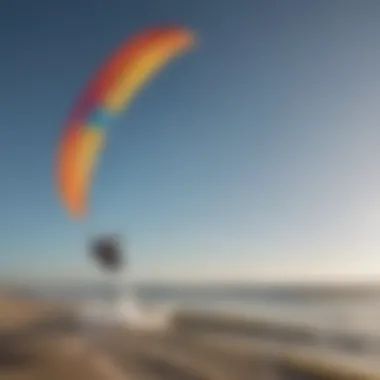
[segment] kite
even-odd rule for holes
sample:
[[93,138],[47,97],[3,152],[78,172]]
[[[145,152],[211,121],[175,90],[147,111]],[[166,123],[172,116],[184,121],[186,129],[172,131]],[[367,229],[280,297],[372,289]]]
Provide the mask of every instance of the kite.
[[127,109],[133,99],[141,88],[166,65],[177,56],[189,50],[194,45],[194,35],[188,30],[181,27],[159,27],[145,30],[133,36],[125,42],[110,56],[88,84],[74,106],[63,129],[63,133],[59,141],[56,168],[56,182],[59,196],[65,208],[73,218],[80,219],[86,215],[89,192],[99,155],[105,144],[107,130],[116,118]]

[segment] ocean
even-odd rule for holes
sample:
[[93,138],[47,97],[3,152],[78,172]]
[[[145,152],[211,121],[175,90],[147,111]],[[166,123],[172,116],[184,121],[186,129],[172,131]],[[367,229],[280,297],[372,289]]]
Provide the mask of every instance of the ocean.
[[[288,345],[302,349],[316,349],[328,355],[343,355],[349,362],[354,359],[367,364],[378,365],[380,356],[380,284],[372,285],[309,285],[305,284],[283,285],[187,285],[137,284],[127,287],[103,282],[96,285],[42,286],[33,289],[36,296],[48,299],[79,303],[85,327],[94,326],[93,321],[110,322],[123,320],[143,327],[156,326],[167,326],[176,311],[214,312],[218,314],[233,315],[254,321],[264,321],[274,328],[267,332],[240,333],[230,332],[226,333],[244,344],[248,342],[255,344],[259,341],[277,346]],[[312,332],[313,338],[307,342],[294,331],[306,331]],[[284,333],[277,329],[279,325]]]
[[[294,324],[298,323],[327,331],[332,330],[337,331],[380,336],[380,285],[295,285],[207,285],[164,285],[156,284],[140,285],[132,285],[132,290],[134,297],[144,304],[169,308],[173,310],[216,311],[221,313],[257,317]],[[98,285],[81,285],[40,287],[37,292],[41,297],[58,299],[69,301],[86,301],[106,299],[114,296],[112,286]],[[119,295],[127,297],[128,289],[119,290]]]
[[[100,282],[96,285],[42,286],[33,288],[35,295],[42,298],[79,303],[81,319],[85,329],[100,325],[117,322],[127,323],[144,328],[164,328],[171,325],[171,318],[176,311],[209,312],[235,316],[254,321],[264,321],[274,328],[271,332],[236,333],[230,332],[226,334],[240,341],[244,344],[260,342],[281,347],[288,345],[302,349],[314,349],[327,355],[343,355],[349,362],[354,359],[362,361],[366,365],[378,365],[380,357],[380,284],[372,285],[309,285],[305,284],[283,285],[189,285],[135,284],[123,287],[118,284]],[[313,338],[307,342],[294,331],[306,331],[311,332]],[[281,325],[282,332],[276,328]]]

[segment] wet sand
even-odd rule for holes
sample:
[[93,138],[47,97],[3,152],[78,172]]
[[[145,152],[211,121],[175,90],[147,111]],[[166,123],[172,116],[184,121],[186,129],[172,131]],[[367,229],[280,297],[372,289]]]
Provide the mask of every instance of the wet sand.
[[195,332],[193,327],[200,323],[195,318],[191,324],[188,318],[186,326],[177,319],[170,331],[164,333],[129,331],[125,328],[111,328],[84,332],[79,324],[73,311],[59,306],[24,300],[1,299],[0,304],[0,380],[65,380],[105,379],[114,380],[216,380],[276,380],[363,379],[376,379],[380,377],[353,371],[347,372],[337,366],[333,368],[322,360],[317,360],[309,355],[285,355],[277,356],[253,343],[248,347],[214,333]]

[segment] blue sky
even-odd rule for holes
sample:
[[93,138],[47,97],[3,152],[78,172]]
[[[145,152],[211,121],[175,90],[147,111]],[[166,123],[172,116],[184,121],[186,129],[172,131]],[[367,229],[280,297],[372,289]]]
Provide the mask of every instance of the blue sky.
[[[16,278],[89,278],[97,272],[88,262],[85,251],[86,238],[100,232],[120,232],[128,238],[134,277],[142,279],[205,279],[244,280],[380,274],[380,171],[380,106],[380,3],[376,1],[348,1],[158,0],[72,0],[60,1],[37,0],[29,2],[4,2],[0,18],[1,71],[0,156],[0,275]],[[108,53],[129,35],[145,27],[175,22],[197,31],[199,43],[194,51],[171,64],[145,88],[111,130],[92,188],[89,219],[84,223],[70,221],[57,198],[53,182],[54,155],[62,125],[80,90]]]

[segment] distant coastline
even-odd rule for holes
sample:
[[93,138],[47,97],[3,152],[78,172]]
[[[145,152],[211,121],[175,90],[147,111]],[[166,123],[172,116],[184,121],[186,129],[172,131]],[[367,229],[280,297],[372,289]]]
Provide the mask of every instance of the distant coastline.
[[[201,292],[217,294],[225,292],[231,293],[238,292],[241,294],[254,292],[256,296],[264,296],[269,294],[273,297],[277,298],[281,297],[290,298],[302,298],[306,297],[316,299],[320,297],[325,298],[346,297],[350,298],[365,297],[373,297],[380,296],[380,281],[359,281],[351,282],[335,281],[323,281],[317,282],[313,281],[261,282],[200,282],[196,283],[184,282],[170,282],[138,281],[128,282],[137,293],[151,291],[159,293],[166,292]],[[100,275],[99,280],[89,281],[35,281],[29,282],[26,280],[16,283],[3,281],[0,288],[1,293],[10,293],[16,295],[34,297],[42,290],[60,291],[73,289],[86,291],[91,289],[101,291],[106,287]]]

